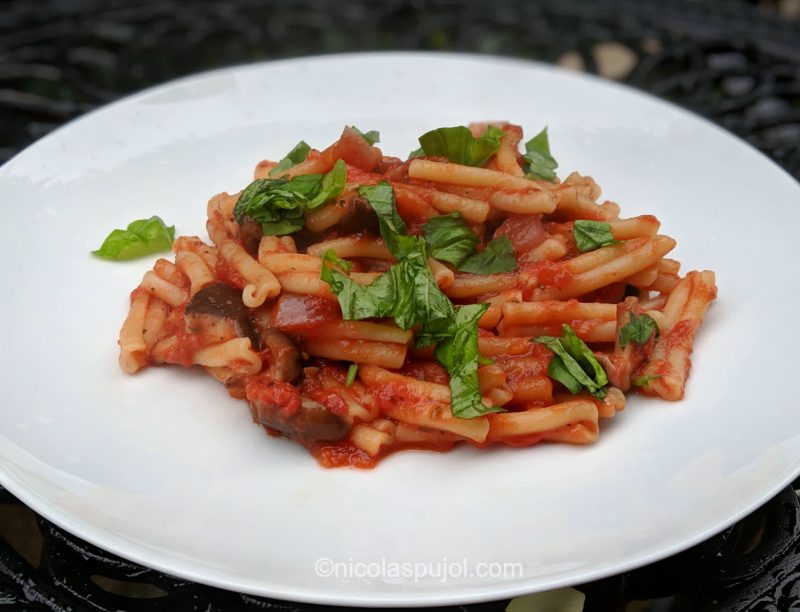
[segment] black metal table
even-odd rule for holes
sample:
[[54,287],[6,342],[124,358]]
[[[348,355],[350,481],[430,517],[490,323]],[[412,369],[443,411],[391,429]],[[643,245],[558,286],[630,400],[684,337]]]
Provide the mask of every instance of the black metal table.
[[[422,0],[406,1],[231,0],[188,5],[174,0],[132,2],[91,0],[7,1],[0,5],[0,162],[69,119],[125,94],[185,74],[235,63],[319,53],[385,49],[417,49],[480,52],[536,59],[607,76],[664,97],[713,120],[759,148],[796,177],[800,177],[800,6],[799,2],[618,1],[466,2]],[[795,492],[800,480],[749,517],[693,549],[645,568],[577,587],[587,595],[585,610],[781,610],[800,609],[800,506]],[[304,610],[316,607],[262,599],[194,584],[129,563],[77,539],[28,510],[0,488],[0,517],[15,517],[33,535],[24,542],[0,522],[0,608],[43,610]],[[465,610],[504,610],[507,601],[461,607]]]

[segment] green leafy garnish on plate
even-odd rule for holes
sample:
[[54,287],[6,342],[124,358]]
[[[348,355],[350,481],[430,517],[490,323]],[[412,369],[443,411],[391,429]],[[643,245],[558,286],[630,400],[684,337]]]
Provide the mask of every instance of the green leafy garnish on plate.
[[142,219],[131,222],[125,230],[119,229],[113,230],[104,241],[98,250],[92,251],[93,255],[112,260],[128,260],[168,250],[171,248],[175,235],[175,227],[166,225],[160,217],[154,215],[148,219]]

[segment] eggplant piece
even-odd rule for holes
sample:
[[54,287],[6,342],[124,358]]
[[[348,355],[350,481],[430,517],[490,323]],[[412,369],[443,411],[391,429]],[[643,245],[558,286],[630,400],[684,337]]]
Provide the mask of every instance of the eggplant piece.
[[225,341],[237,337],[249,337],[255,347],[258,340],[258,335],[253,323],[251,310],[242,303],[241,291],[225,283],[215,282],[198,291],[187,304],[184,315],[187,329],[191,333],[203,335],[205,340],[204,344],[211,344]]
[[245,214],[239,227],[239,236],[244,248],[252,257],[256,258],[263,233],[262,225]]
[[269,353],[268,361],[269,365],[267,371],[271,379],[282,382],[294,383],[302,376],[302,368],[300,352],[290,338],[274,326],[270,308],[262,307],[254,311],[253,322],[258,338],[257,346],[258,350],[268,349]]
[[377,215],[366,198],[357,195],[349,204],[349,210],[342,218],[335,228],[343,235],[364,232],[377,236],[380,235],[379,221]]
[[305,404],[292,417],[287,417],[273,405],[251,400],[251,409],[254,418],[258,423],[276,430],[289,438],[304,444],[310,444],[318,442],[330,442],[337,441],[346,436],[350,428],[350,424],[341,417],[320,406]]
[[303,444],[312,444],[318,442],[329,442],[342,439],[350,431],[350,423],[343,417],[331,412],[322,405],[310,399],[301,397],[297,389],[286,383],[262,379],[248,383],[247,396],[254,421]]

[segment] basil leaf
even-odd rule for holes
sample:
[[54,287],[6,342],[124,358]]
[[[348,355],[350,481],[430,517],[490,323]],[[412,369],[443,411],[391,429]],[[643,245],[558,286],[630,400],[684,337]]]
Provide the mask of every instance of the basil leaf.
[[585,252],[597,249],[602,247],[620,243],[620,241],[615,240],[612,233],[610,224],[606,222],[587,220],[576,220],[573,225],[573,234],[577,247],[580,252]]
[[573,394],[579,393],[583,387],[580,381],[570,373],[561,357],[556,354],[553,357],[548,367],[548,375],[553,379],[561,383]]
[[402,330],[428,322],[452,319],[454,306],[438,287],[428,266],[424,241],[409,236],[417,242],[417,248],[366,287],[359,285],[344,274],[328,265],[344,263],[330,250],[323,255],[322,279],[330,285],[332,292],[337,296],[344,320],[356,320],[375,317],[379,318],[392,317]]
[[619,336],[620,346],[624,349],[631,340],[641,345],[647,342],[650,337],[654,334],[658,335],[659,331],[657,323],[650,315],[644,314],[639,315],[631,314],[629,322],[622,326],[619,332]]
[[479,239],[465,223],[462,216],[458,211],[450,214],[433,217],[423,226],[425,238],[431,250],[431,256],[438,260],[447,262],[452,264],[457,268],[475,252]]
[[425,154],[424,150],[420,147],[411,152],[408,156],[408,160],[413,159],[419,157],[426,155]]
[[598,387],[605,387],[608,383],[607,375],[591,350],[584,341],[577,337],[573,329],[568,325],[562,323],[562,331],[561,344],[566,350],[581,366],[590,376],[592,376]]
[[494,126],[489,126],[477,140],[468,128],[463,126],[439,128],[428,132],[418,138],[425,155],[443,157],[455,163],[471,166],[482,166],[498,151],[504,131]]
[[606,393],[604,388],[608,383],[607,375],[587,345],[575,335],[574,331],[568,324],[562,324],[562,337],[543,336],[532,339],[532,341],[543,344],[555,354],[548,368],[548,375],[562,384],[574,395],[584,388],[596,397],[601,398],[605,397]]
[[280,174],[292,167],[296,166],[306,160],[310,151],[310,147],[308,144],[301,140],[284,158],[280,160],[276,166],[269,171],[269,176],[275,176]]
[[335,162],[333,167],[322,179],[319,192],[307,203],[306,208],[309,210],[314,210],[341,193],[346,182],[347,176],[347,170],[345,162],[340,159]]
[[490,413],[505,411],[502,407],[484,405],[480,390],[477,372],[479,355],[478,350],[478,329],[477,322],[489,306],[485,304],[473,304],[458,307],[449,329],[449,337],[438,344],[435,350],[436,359],[448,370],[451,396],[451,413],[458,418],[473,418]]
[[451,301],[439,288],[428,264],[427,251],[424,247],[424,240],[418,239],[421,247],[414,255],[403,260],[402,264],[407,264],[411,268],[410,272],[413,276],[414,288],[414,298],[416,314],[415,324],[434,324],[440,320],[450,320],[454,314],[454,307]]
[[523,158],[527,163],[525,169],[525,173],[528,178],[547,180],[553,182],[556,178],[555,170],[559,165],[550,153],[549,141],[546,126],[542,131],[530,140],[525,143],[526,153]]
[[366,198],[378,217],[381,236],[390,252],[399,260],[405,257],[419,248],[418,243],[420,239],[407,235],[407,226],[397,210],[392,186],[385,182],[375,186],[363,186],[359,188],[359,194]]
[[316,174],[298,176],[291,179],[258,179],[251,183],[241,194],[234,208],[234,217],[240,225],[246,215],[261,224],[264,235],[284,235],[293,233],[305,227],[304,211],[315,209],[340,193],[346,181],[346,164],[341,160],[337,160],[331,171],[324,175]]
[[395,291],[391,314],[397,325],[403,329],[408,329],[416,325],[431,324],[439,320],[448,320],[452,318],[454,310],[451,302],[438,286],[427,263],[427,255],[424,241],[418,238],[406,237],[416,241],[416,248],[406,253],[404,258],[398,263],[392,266],[387,274],[391,277]]
[[321,184],[322,174],[299,177],[290,181],[283,179],[258,179],[251,183],[241,194],[234,208],[234,217],[240,225],[246,215],[261,224],[265,235],[286,235],[305,227],[304,209],[308,199],[308,194],[319,188],[314,186],[314,181]]
[[125,230],[116,229],[111,232],[98,249],[92,252],[95,256],[115,260],[128,260],[163,251],[169,250],[174,240],[175,232],[174,225],[168,227],[159,216],[153,216],[148,219],[135,220],[129,224]]
[[638,387],[644,387],[649,384],[650,380],[662,378],[662,375],[657,374],[655,375],[643,375],[638,377],[632,381],[632,385]]
[[517,269],[517,263],[514,251],[513,246],[508,236],[504,235],[499,238],[493,240],[489,242],[484,250],[473,255],[466,260],[458,269],[464,272],[469,272],[479,274],[488,274],[504,272],[509,272]]
[[360,130],[354,126],[349,126],[354,130],[371,146],[373,146],[380,141],[380,134],[377,130],[372,130],[365,133]]
[[354,383],[357,373],[359,365],[353,362],[348,369],[346,380],[346,387],[350,387]]
[[329,250],[324,253],[322,260],[321,279],[329,284],[332,292],[337,296],[344,320],[357,320],[376,317],[381,318],[390,316],[395,300],[395,287],[388,273],[383,274],[374,280],[370,285],[362,286],[356,283],[345,274],[334,268],[331,264],[340,265],[347,273],[350,268],[350,264],[338,258],[333,250]]

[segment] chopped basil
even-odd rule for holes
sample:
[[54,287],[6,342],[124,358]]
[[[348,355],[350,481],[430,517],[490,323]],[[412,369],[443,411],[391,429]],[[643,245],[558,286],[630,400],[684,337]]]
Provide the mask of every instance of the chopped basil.
[[504,133],[502,129],[489,125],[480,137],[475,138],[467,127],[461,126],[439,128],[428,132],[419,137],[419,141],[424,154],[430,156],[444,157],[455,163],[471,166],[483,166],[498,150]]
[[407,226],[397,210],[392,187],[386,182],[373,186],[363,186],[359,188],[359,194],[366,198],[378,217],[381,235],[389,251],[399,260],[404,258],[406,254],[418,248],[417,243],[420,239],[407,235]]
[[377,130],[372,130],[365,133],[360,130],[354,126],[349,126],[354,130],[371,146],[373,146],[380,141],[380,134]]
[[475,252],[479,240],[465,223],[460,213],[455,212],[448,215],[443,215],[431,218],[424,226],[425,238],[431,249],[431,255],[435,258],[452,264],[460,271],[481,274],[488,274],[513,271],[518,267],[512,244],[506,236],[490,241],[482,252]]
[[619,241],[615,240],[609,223],[589,220],[576,220],[573,225],[573,234],[577,248],[580,252],[584,252],[619,243]]
[[619,332],[619,336],[620,346],[624,349],[631,340],[641,345],[646,343],[653,334],[658,335],[659,331],[657,323],[650,315],[646,314],[636,315],[632,313],[629,322],[622,326]]
[[478,238],[466,224],[458,211],[447,215],[435,216],[428,220],[423,229],[426,241],[430,248],[432,257],[438,260],[448,262],[458,268],[473,255],[479,242]]
[[269,176],[276,176],[306,160],[310,151],[310,146],[303,141],[300,141],[284,158],[280,160],[276,166],[269,171]]
[[331,249],[324,254],[321,276],[337,297],[344,320],[391,317],[401,329],[421,328],[416,337],[416,346],[438,345],[434,354],[450,373],[451,404],[453,415],[462,418],[470,418],[502,409],[484,405],[477,380],[479,357],[477,349],[477,321],[488,306],[480,304],[456,308],[438,286],[428,265],[428,246],[424,238],[406,235],[407,228],[395,205],[392,188],[387,184],[363,187],[358,191],[367,199],[379,218],[381,233],[388,248],[398,258],[398,262],[367,286],[358,285],[347,275],[351,265],[339,259]]
[[509,272],[517,269],[517,263],[512,243],[508,237],[504,235],[489,242],[484,250],[473,255],[466,260],[459,268],[460,271],[482,274],[490,274],[504,272]]
[[420,147],[411,152],[408,156],[408,160],[423,156],[425,155],[425,151]]
[[448,330],[448,337],[437,344],[435,351],[436,358],[447,370],[450,378],[451,406],[452,414],[459,418],[475,418],[489,413],[505,411],[502,407],[492,406],[485,404],[481,395],[478,378],[478,328],[477,323],[488,307],[486,303],[458,307]]
[[655,375],[643,375],[638,377],[632,381],[632,385],[638,387],[644,387],[648,385],[651,380],[656,379],[662,378],[662,375],[657,374]]
[[341,160],[337,160],[331,171],[324,175],[318,174],[297,176],[290,180],[282,179],[257,179],[242,192],[234,208],[234,216],[240,225],[246,215],[261,224],[264,235],[287,235],[302,229],[305,225],[304,211],[317,208],[340,193],[345,184],[347,172],[345,163]]
[[[329,284],[332,292],[337,296],[344,320],[356,320],[375,317],[380,318],[390,316],[395,296],[395,289],[388,274],[381,275],[369,285],[363,286],[356,283],[346,274],[351,267],[349,263],[338,258],[333,250],[329,250],[324,253],[322,261],[321,279]],[[335,264],[344,269],[344,273],[328,264]]]
[[427,264],[427,256],[424,242],[416,237],[417,248],[366,287],[362,286],[328,264],[345,264],[330,250],[324,254],[321,278],[329,284],[332,292],[337,296],[344,320],[391,317],[403,329],[422,324],[451,319],[454,311],[452,303],[439,289]]
[[562,337],[542,336],[532,339],[532,341],[543,344],[555,353],[548,368],[548,375],[555,380],[563,384],[571,393],[576,394],[583,388],[596,397],[603,398],[607,394],[604,388],[608,383],[607,375],[587,345],[577,337],[573,329],[568,324],[562,324]]
[[354,383],[358,370],[358,364],[352,363],[348,369],[346,380],[346,387],[350,387]]
[[153,216],[148,219],[142,219],[131,222],[125,230],[119,229],[114,229],[103,242],[99,249],[92,251],[92,254],[103,258],[115,260],[128,260],[152,254],[170,249],[175,237],[175,227],[166,225],[160,217]]
[[308,210],[315,210],[333,198],[340,194],[344,187],[347,177],[347,170],[345,162],[339,158],[335,163],[332,169],[322,177],[320,191],[308,202],[306,206]]
[[556,177],[555,169],[559,166],[551,154],[546,126],[542,131],[530,140],[525,143],[526,153],[523,158],[526,162],[525,173],[528,178],[539,179],[550,181],[554,181]]

